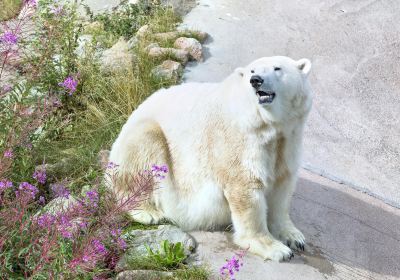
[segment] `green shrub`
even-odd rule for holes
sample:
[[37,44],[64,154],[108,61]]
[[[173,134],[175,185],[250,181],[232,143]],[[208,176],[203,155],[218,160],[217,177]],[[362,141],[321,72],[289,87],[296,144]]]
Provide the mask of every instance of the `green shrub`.
[[174,268],[179,266],[179,264],[182,264],[186,257],[185,252],[184,254],[184,249],[181,242],[175,243],[170,243],[167,239],[161,242],[160,250],[154,251],[147,245],[146,246],[150,259],[164,267],[169,268]]

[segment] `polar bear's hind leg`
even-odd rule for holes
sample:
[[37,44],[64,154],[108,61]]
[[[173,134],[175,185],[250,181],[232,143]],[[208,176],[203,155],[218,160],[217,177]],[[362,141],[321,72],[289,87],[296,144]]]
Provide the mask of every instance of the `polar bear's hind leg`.
[[[166,164],[171,173],[171,165],[170,154],[167,141],[163,132],[159,124],[151,120],[147,120],[134,125],[128,137],[125,137],[122,143],[118,161],[119,165],[118,169],[119,171],[118,177],[123,178],[128,178],[132,174],[136,174],[145,170],[149,170],[153,164],[160,165]],[[155,192],[153,191],[149,198],[140,203],[139,207],[130,211],[129,214],[135,221],[145,224],[159,224],[164,218],[162,210],[157,208],[155,201]],[[125,184],[115,185],[114,188],[121,196],[128,191]],[[168,178],[166,180],[170,178],[171,174],[167,174]]]

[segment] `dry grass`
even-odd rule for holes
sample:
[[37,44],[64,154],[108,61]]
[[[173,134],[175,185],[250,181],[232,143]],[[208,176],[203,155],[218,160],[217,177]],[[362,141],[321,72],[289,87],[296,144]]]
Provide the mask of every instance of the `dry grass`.
[[16,16],[20,10],[22,4],[22,0],[0,0],[0,21],[2,21],[10,19]]

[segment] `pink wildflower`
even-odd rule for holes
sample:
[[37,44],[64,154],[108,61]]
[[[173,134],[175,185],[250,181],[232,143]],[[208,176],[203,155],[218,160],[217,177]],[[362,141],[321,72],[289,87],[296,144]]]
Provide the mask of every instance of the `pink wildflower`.
[[10,158],[9,159],[13,157],[13,154],[12,150],[6,150],[4,153],[4,157],[6,158]]
[[97,207],[98,204],[97,204],[99,200],[99,196],[96,190],[91,190],[87,192],[86,193],[86,198],[88,198],[89,202],[88,200],[88,205],[93,207]]
[[11,181],[0,181],[0,193],[7,189],[12,187],[13,185]]
[[120,237],[119,239],[118,237],[117,243],[119,248],[123,250],[125,250],[127,248],[127,244],[125,240],[124,239]]
[[105,247],[99,240],[96,239],[92,241],[92,245],[94,246],[94,249],[97,254],[104,255],[108,252],[107,251]]
[[18,42],[18,36],[14,33],[11,31],[5,31],[0,37],[0,42],[8,46],[16,45]]
[[34,172],[32,177],[36,180],[37,180],[38,183],[42,184],[42,185],[46,183],[47,176],[46,174],[46,170],[43,168],[39,170],[37,170]]
[[242,259],[246,252],[247,251],[243,251],[239,253],[235,253],[235,255],[229,260],[225,260],[227,261],[220,269],[220,274],[225,280],[228,276],[230,280],[235,280],[234,275],[237,272],[239,272],[240,268],[243,264]]
[[114,169],[118,167],[120,165],[118,165],[113,162],[108,162],[106,168],[109,169]]
[[40,196],[38,202],[40,205],[44,205],[45,203],[45,198],[42,196]]
[[37,218],[37,223],[41,228],[45,228],[49,230],[50,230],[52,226],[55,222],[56,221],[56,217],[54,215],[48,214],[43,214]]
[[168,171],[168,167],[165,165],[158,166],[158,165],[153,164],[152,167],[152,171],[156,178],[160,179],[164,179],[165,177],[166,176],[162,174],[166,174]]
[[73,78],[72,76],[68,76],[63,82],[58,84],[58,85],[62,87],[66,90],[67,90],[69,95],[71,95],[77,90],[77,86],[78,82],[77,79]]
[[33,7],[36,7],[37,5],[37,0],[26,0],[24,1],[26,5]]
[[63,184],[52,184],[51,187],[52,192],[55,197],[69,198],[70,192]]
[[30,194],[33,199],[34,199],[36,195],[39,191],[36,187],[26,182],[22,182],[19,186],[18,191],[16,191],[16,195],[18,196],[22,193],[26,193]]

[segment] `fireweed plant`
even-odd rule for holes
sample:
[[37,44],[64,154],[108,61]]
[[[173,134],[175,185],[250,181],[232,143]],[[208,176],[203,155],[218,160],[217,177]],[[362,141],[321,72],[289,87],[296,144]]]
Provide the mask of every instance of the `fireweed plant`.
[[229,279],[230,280],[235,280],[235,274],[236,274],[241,270],[239,269],[243,266],[243,262],[242,260],[245,255],[247,252],[247,250],[243,250],[236,253],[235,254],[231,259],[227,259],[225,264],[220,268],[220,277],[225,280]]
[[[168,170],[165,166],[152,166],[150,171],[132,175],[132,179],[128,181],[128,197],[116,198],[103,183],[103,170],[98,161],[99,151],[110,147],[120,128],[134,109],[150,94],[161,87],[172,85],[177,81],[159,80],[152,78],[151,70],[161,62],[149,58],[143,49],[151,42],[146,39],[133,49],[136,57],[134,68],[123,72],[105,75],[99,71],[99,53],[113,44],[122,36],[128,39],[144,24],[149,24],[154,32],[174,31],[179,20],[170,10],[157,5],[145,4],[119,10],[108,15],[90,18],[108,26],[122,26],[116,31],[106,28],[93,35],[93,44],[89,46],[84,57],[79,57],[76,51],[80,37],[88,22],[83,23],[77,12],[77,1],[23,0],[20,15],[11,21],[0,23],[0,247],[0,279],[99,279],[113,275],[113,269],[124,249],[125,243],[120,234],[127,222],[122,213],[138,206],[154,187],[154,182],[162,180]],[[174,270],[179,279],[207,279],[207,272],[191,269]],[[117,168],[114,163],[109,163],[107,168]],[[122,17],[125,24],[119,24]]]
[[[121,254],[126,248],[126,243],[122,236],[122,228],[128,223],[123,214],[137,207],[152,192],[154,187],[166,173],[166,167],[154,165],[152,169],[130,177],[126,186],[126,194],[122,197],[118,197],[100,184],[87,191],[83,194],[74,198],[70,197],[70,192],[65,186],[58,184],[52,186],[52,192],[56,199],[51,206],[42,207],[39,185],[45,181],[45,170],[33,175],[38,183],[34,184],[23,182],[18,185],[6,180],[0,181],[0,257],[0,279],[11,279],[20,277],[32,279],[92,279],[92,277],[107,277],[115,267]],[[118,169],[114,166],[110,174],[112,183],[118,173]]]

